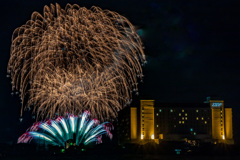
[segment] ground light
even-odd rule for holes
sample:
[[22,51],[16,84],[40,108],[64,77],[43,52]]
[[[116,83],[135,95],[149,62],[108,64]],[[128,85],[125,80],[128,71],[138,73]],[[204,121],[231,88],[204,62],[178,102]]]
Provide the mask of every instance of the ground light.
[[176,154],[179,155],[181,151],[181,149],[175,149]]
[[151,139],[154,139],[154,134],[152,134],[151,137]]

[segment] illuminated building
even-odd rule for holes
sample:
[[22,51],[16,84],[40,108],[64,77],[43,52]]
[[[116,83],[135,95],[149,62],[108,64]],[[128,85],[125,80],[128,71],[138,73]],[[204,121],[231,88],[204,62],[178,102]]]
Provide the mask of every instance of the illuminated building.
[[140,121],[141,129],[140,127],[141,133],[141,139],[154,139],[154,101],[152,100],[144,100],[146,101],[141,101],[140,117]]
[[129,107],[126,108],[121,111],[118,115],[119,124],[118,122],[118,135],[119,143],[126,143],[137,142],[138,140],[138,128],[137,121],[138,123],[137,117],[138,119],[137,112],[137,108],[133,107],[129,108]]
[[[202,142],[224,143],[233,144],[232,117],[232,108],[224,108],[224,100],[210,100],[209,97],[207,102],[201,103],[157,103],[153,100],[140,100],[140,107],[137,112],[137,108],[128,108],[124,111],[120,112],[119,121],[119,128],[120,143],[145,143],[150,141],[154,141],[158,143],[160,141],[176,141],[195,140]],[[124,139],[124,135],[126,136]]]
[[219,142],[232,143],[233,143],[233,139],[232,122],[232,108],[225,108],[224,105],[224,101],[217,101],[209,100],[210,103],[212,115],[212,138],[217,141]]

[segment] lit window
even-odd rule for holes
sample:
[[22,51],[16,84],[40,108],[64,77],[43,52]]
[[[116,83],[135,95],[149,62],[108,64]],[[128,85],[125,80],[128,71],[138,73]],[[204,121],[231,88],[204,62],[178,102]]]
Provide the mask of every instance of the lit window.
[[207,121],[205,121],[205,124],[207,124]]
[[179,124],[181,124],[181,121],[179,121]]
[[204,117],[200,118],[203,120],[204,120]]
[[141,139],[143,139],[143,134],[141,134]]
[[185,117],[185,120],[187,120],[187,117]]
[[184,117],[182,117],[182,120],[184,120]]
[[157,126],[158,128],[158,125]]
[[187,113],[185,113],[185,116],[187,116]]
[[158,116],[158,112],[156,115]]
[[199,120],[198,116],[197,118],[196,116],[196,120]]
[[170,111],[171,112],[173,112],[172,108]]
[[184,112],[184,110],[181,111]]
[[198,112],[198,110],[195,111]]
[[184,124],[184,121],[182,121],[182,124]]
[[179,113],[179,116],[181,116],[181,113]]
[[159,108],[159,112],[162,112],[161,108],[160,110]]

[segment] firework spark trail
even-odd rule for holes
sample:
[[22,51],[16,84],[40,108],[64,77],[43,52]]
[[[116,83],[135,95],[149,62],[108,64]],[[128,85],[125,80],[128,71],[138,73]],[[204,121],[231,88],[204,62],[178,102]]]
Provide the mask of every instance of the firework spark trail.
[[[65,144],[68,140],[71,140],[74,144],[78,146],[82,144],[87,145],[94,142],[97,144],[102,143],[102,135],[106,134],[108,136],[112,139],[112,135],[110,131],[114,128],[113,127],[111,123],[105,122],[101,124],[98,123],[100,122],[96,119],[89,119],[90,113],[91,112],[85,111],[82,115],[78,117],[74,115],[70,114],[65,118],[61,117],[59,117],[54,120],[50,120],[43,122],[36,122],[33,126],[28,129],[26,133],[19,137],[18,142],[19,143],[30,143],[34,138],[35,140],[40,139],[44,141],[48,144],[49,144],[66,147]],[[41,141],[34,141],[38,143],[40,142]],[[75,123],[72,123],[74,119]],[[80,124],[82,123],[81,127],[80,128]]]
[[115,118],[118,111],[131,102],[131,94],[132,90],[137,92],[138,88],[137,78],[143,78],[141,65],[146,62],[141,41],[132,24],[124,17],[115,12],[107,10],[103,10],[97,7],[86,8],[68,4],[65,9],[61,9],[57,3],[55,7],[52,3],[49,7],[45,5],[43,15],[37,12],[33,13],[30,20],[20,27],[15,30],[12,37],[11,54],[8,66],[8,72],[12,79],[12,90],[20,91],[20,96],[22,100],[22,109],[33,107],[38,116],[44,118],[50,118],[54,117],[56,113],[63,115],[67,112],[76,114],[80,114],[86,109],[90,111],[93,116],[103,120],[107,118]]

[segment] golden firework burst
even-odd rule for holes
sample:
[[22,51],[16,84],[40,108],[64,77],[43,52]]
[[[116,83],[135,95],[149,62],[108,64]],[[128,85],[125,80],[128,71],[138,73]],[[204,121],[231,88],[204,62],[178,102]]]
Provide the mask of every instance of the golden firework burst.
[[44,6],[43,15],[37,12],[33,13],[30,20],[13,32],[10,59],[8,65],[8,72],[12,79],[12,89],[20,92],[20,96],[22,100],[22,112],[24,108],[33,108],[33,111],[37,113],[38,117],[47,118],[52,118],[55,114],[62,115],[67,112],[76,114],[80,114],[85,110],[89,110],[93,116],[103,120],[109,118],[115,118],[118,112],[131,101],[131,90],[137,91],[137,77],[143,78],[141,64],[145,63],[145,56],[143,50],[142,43],[133,25],[124,17],[115,12],[107,10],[103,10],[98,7],[88,8],[67,4],[64,10],[58,4],[54,5]]

